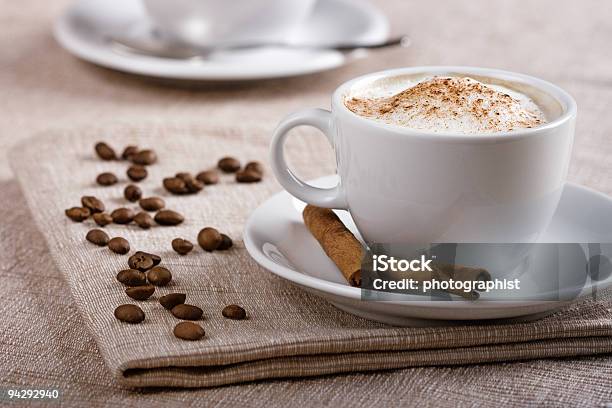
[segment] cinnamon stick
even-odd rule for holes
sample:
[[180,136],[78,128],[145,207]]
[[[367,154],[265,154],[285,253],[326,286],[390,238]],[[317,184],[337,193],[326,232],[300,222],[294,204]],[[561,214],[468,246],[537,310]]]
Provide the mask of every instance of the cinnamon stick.
[[363,246],[345,226],[332,210],[309,205],[307,205],[303,212],[303,219],[307,228],[319,243],[327,255],[337,266],[351,286],[355,286],[359,287],[361,284],[361,268],[362,262],[365,252]]
[[[335,214],[332,210],[309,205],[303,210],[303,218],[307,228],[319,243],[329,258],[335,263],[351,286],[361,286],[361,269],[365,251],[362,245]],[[488,281],[492,278],[487,270],[480,268],[474,268],[461,265],[432,262],[431,266],[433,271],[406,272],[406,277],[422,282],[434,279],[438,280],[477,281]],[[466,292],[462,290],[454,290],[450,289],[446,292],[470,299],[478,299],[479,295],[477,291]]]

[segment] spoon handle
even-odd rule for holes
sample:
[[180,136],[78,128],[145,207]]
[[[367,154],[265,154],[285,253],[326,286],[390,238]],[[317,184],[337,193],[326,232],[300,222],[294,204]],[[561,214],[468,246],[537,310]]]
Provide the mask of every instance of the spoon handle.
[[379,43],[369,44],[340,44],[329,47],[329,49],[332,49],[340,51],[352,51],[358,49],[378,49],[392,47],[396,46],[407,47],[410,45],[411,41],[409,37],[405,35],[400,36],[392,37],[383,42]]
[[179,44],[170,44],[162,41],[138,40],[116,37],[108,37],[107,42],[118,52],[172,59],[206,59],[212,52],[221,51],[244,50],[267,46],[283,47],[300,49],[327,50],[335,50],[343,52],[348,52],[356,50],[373,49],[378,49],[397,46],[407,47],[410,43],[409,37],[405,36],[397,36],[380,43],[368,44],[341,44],[321,47],[294,45],[286,43],[256,44],[229,46],[200,48]]

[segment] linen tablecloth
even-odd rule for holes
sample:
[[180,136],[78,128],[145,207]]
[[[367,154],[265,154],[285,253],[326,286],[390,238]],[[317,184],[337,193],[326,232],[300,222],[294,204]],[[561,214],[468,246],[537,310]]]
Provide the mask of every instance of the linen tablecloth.
[[[56,265],[67,279],[76,304],[97,341],[106,362],[121,384],[136,387],[156,386],[185,387],[214,386],[254,380],[429,365],[445,365],[598,354],[612,352],[612,315],[609,311],[610,296],[608,292],[544,319],[532,323],[426,328],[398,328],[362,319],[341,311],[258,267],[245,250],[241,236],[248,214],[279,188],[268,168],[262,183],[240,184],[231,176],[223,176],[219,184],[206,187],[200,194],[173,196],[162,188],[162,179],[184,171],[194,173],[215,166],[217,159],[232,154],[244,163],[250,160],[266,161],[270,128],[263,126],[208,127],[185,125],[91,127],[47,133],[26,141],[13,149],[11,162],[35,221],[45,237]],[[84,240],[88,230],[97,227],[91,219],[79,224],[67,219],[63,210],[79,204],[83,195],[93,195],[106,203],[108,213],[120,207],[140,208],[123,197],[123,189],[130,181],[125,174],[128,164],[121,161],[103,161],[97,158],[92,147],[101,139],[120,150],[129,144],[157,150],[158,163],[148,167],[149,176],[140,183],[144,196],[162,196],[168,208],[183,214],[186,222],[172,228],[157,225],[147,231],[133,225],[106,225],[107,234],[127,238],[132,248],[160,255],[164,264],[175,276],[169,287],[157,288],[155,295],[145,302],[135,302],[126,296],[123,285],[116,281],[115,274],[126,267],[128,255],[120,256]],[[175,338],[170,332],[177,322],[158,302],[159,296],[176,291],[187,293],[188,302],[204,309],[203,325],[208,334],[202,341],[186,342]],[[299,168],[331,172],[327,143],[303,129],[287,150],[291,161]],[[232,250],[207,253],[199,248],[184,257],[172,252],[170,242],[179,236],[195,242],[200,228],[214,226],[235,239]],[[124,303],[139,303],[147,317],[141,325],[119,323],[112,314],[115,308]],[[248,310],[249,320],[238,322],[223,318],[220,311],[226,304],[239,303]],[[119,176],[119,184],[99,187],[94,181],[97,175],[108,170]]]

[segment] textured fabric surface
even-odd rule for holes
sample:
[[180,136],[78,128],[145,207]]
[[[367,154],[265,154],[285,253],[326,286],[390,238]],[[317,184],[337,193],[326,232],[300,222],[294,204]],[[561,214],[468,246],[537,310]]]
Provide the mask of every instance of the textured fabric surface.
[[[269,129],[252,126],[213,128],[193,126],[124,126],[99,128],[91,127],[41,135],[15,148],[12,154],[12,163],[34,218],[47,241],[56,264],[66,277],[77,305],[94,335],[108,366],[122,384],[137,387],[158,386],[187,387],[214,386],[269,378],[309,376],[352,371],[362,371],[424,365],[446,365],[605,353],[612,352],[612,324],[609,292],[596,300],[590,299],[548,318],[533,323],[417,329],[391,327],[352,316],[262,270],[249,257],[240,238],[247,214],[279,188],[270,175],[261,184],[237,184],[230,175],[197,195],[173,197],[161,188],[161,178],[183,171],[196,173],[213,165],[218,158],[231,154],[243,160],[266,160]],[[109,211],[122,206],[139,209],[123,198],[126,162],[103,162],[94,155],[93,146],[103,133],[103,139],[119,149],[128,144],[156,148],[160,163],[149,167],[149,177],[140,183],[144,196],[159,195],[165,199],[167,207],[178,211],[187,218],[181,226],[142,230],[135,226],[110,225],[105,228],[111,236],[124,236],[133,248],[159,254],[175,276],[170,286],[156,289],[156,295],[141,304],[148,318],[140,325],[121,324],[113,317],[113,310],[122,303],[135,303],[125,295],[123,286],[115,280],[116,272],[127,267],[127,255],[117,255],[84,240],[85,233],[95,225],[92,220],[76,224],[65,216],[63,210],[79,203],[82,195],[93,195],[105,201]],[[171,332],[177,320],[158,304],[158,296],[175,291],[187,292],[188,302],[205,310],[206,339],[195,343],[175,339]],[[170,249],[171,239],[182,236],[195,242],[199,229],[212,225],[234,238],[235,246],[231,251],[208,253],[198,249],[186,256],[179,256]],[[311,133],[302,130],[288,150],[289,158],[300,168],[324,169],[329,166],[323,140],[311,138]],[[240,322],[224,319],[219,312],[223,306],[232,303],[244,305],[251,317]],[[121,183],[110,187],[100,187],[93,182],[101,171],[111,171],[119,175]]]
[[[17,182],[1,182],[0,187],[0,218],[4,220],[3,226],[13,234],[0,234],[0,272],[3,278],[0,293],[3,318],[0,322],[0,358],[2,387],[60,387],[62,406],[93,407],[139,406],[164,407],[177,405],[191,407],[210,406],[247,407],[327,406],[342,407],[367,406],[423,406],[427,407],[508,406],[600,406],[603,402],[612,401],[612,357],[608,355],[570,359],[549,359],[497,364],[437,367],[424,367],[378,372],[317,377],[294,380],[263,381],[223,387],[181,390],[159,389],[134,390],[121,387],[106,366],[93,337],[76,307],[64,277],[54,266],[43,236],[34,223]],[[8,406],[21,406],[27,404],[12,404]]]
[[206,389],[133,391],[120,387],[110,373],[83,318],[76,307],[65,280],[55,266],[8,166],[9,147],[37,132],[53,127],[71,127],[92,124],[102,127],[110,121],[139,123],[143,121],[219,123],[262,121],[271,127],[285,114],[306,106],[328,106],[330,92],[340,83],[362,73],[398,66],[449,64],[486,66],[523,72],[545,78],[567,89],[579,104],[576,140],[569,178],[573,181],[612,195],[612,171],[609,108],[612,104],[612,56],[609,51],[612,13],[608,0],[544,0],[533,2],[502,0],[431,0],[427,1],[374,0],[390,18],[394,33],[409,33],[413,44],[408,50],[392,49],[334,71],[301,78],[243,84],[196,84],[192,86],[145,79],[94,67],[70,56],[55,43],[51,35],[52,20],[73,1],[0,0],[0,88],[3,96],[0,100],[0,243],[0,311],[0,386],[60,386],[65,406],[283,406],[369,406],[374,405],[459,406],[600,406],[612,400],[612,359],[609,355],[582,358],[532,360],[523,362],[445,367],[426,367],[291,380],[269,381]]

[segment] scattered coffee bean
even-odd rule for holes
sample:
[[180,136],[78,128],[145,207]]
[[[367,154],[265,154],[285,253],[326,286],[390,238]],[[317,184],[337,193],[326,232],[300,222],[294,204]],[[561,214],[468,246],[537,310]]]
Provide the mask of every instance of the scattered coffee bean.
[[218,250],[226,250],[230,249],[233,245],[233,242],[231,238],[225,234],[221,234],[222,240],[222,241],[217,249]]
[[218,249],[221,244],[223,239],[220,233],[214,228],[210,227],[206,227],[200,231],[197,238],[200,246],[206,251],[210,252]]
[[73,207],[64,211],[67,217],[76,222],[81,222],[88,218],[90,215],[90,211],[88,208],[82,207]]
[[204,188],[204,184],[200,181],[195,178],[189,173],[186,172],[176,173],[175,177],[168,177],[163,180],[163,185],[165,189],[173,194],[181,195],[184,194],[194,194],[200,191]]
[[262,180],[262,175],[259,173],[253,170],[242,170],[236,173],[236,181],[240,183],[253,183],[258,182]]
[[146,271],[157,265],[161,262],[161,258],[157,255],[152,254],[141,251],[137,251],[136,253],[129,257],[128,262],[129,267],[133,269],[137,269],[141,271]]
[[90,242],[98,246],[106,246],[109,242],[110,239],[107,233],[99,229],[91,229],[86,235],[86,239]]
[[133,145],[130,145],[125,147],[122,154],[122,159],[127,160],[131,160],[134,155],[138,153],[138,147]]
[[141,308],[135,305],[129,304],[125,304],[116,308],[114,312],[115,317],[119,320],[126,323],[135,324],[140,323],[145,320],[145,315]]
[[206,170],[208,171],[203,171],[199,173],[195,178],[206,185],[210,185],[217,184],[219,181],[219,176],[217,171],[213,170]]
[[129,179],[130,179],[137,182],[142,180],[146,178],[148,174],[148,173],[145,167],[141,165],[134,165],[129,167],[126,173]]
[[142,190],[137,186],[133,184],[130,184],[124,188],[124,196],[128,201],[133,202],[138,201],[142,196]]
[[260,162],[254,161],[250,161],[252,162],[247,163],[245,167],[244,168],[245,171],[254,171],[258,173],[263,176],[264,172],[264,170],[263,166]]
[[205,332],[203,328],[199,325],[191,322],[179,322],[175,327],[173,331],[174,335],[178,338],[184,340],[195,341],[199,340],[205,336]]
[[133,221],[135,215],[133,210],[126,208],[122,207],[115,210],[111,213],[111,217],[112,217],[114,223],[119,224],[128,224]]
[[219,169],[226,173],[234,173],[238,171],[241,167],[240,161],[235,158],[231,157],[225,157],[219,160],[217,165]]
[[128,264],[130,268],[137,269],[141,271],[145,271],[151,269],[154,265],[153,259],[145,254],[137,252],[137,253],[131,256],[128,260]]
[[175,175],[175,178],[178,178],[184,181],[186,186],[188,190],[188,192],[195,192],[199,191],[204,188],[203,183],[202,183],[195,178],[191,173],[185,172],[180,172]]
[[241,307],[237,305],[233,304],[225,307],[222,311],[222,315],[227,318],[229,319],[238,320],[242,320],[246,318],[246,311]]
[[153,262],[153,265],[156,266],[161,263],[161,257],[157,255],[141,251],[137,251],[149,257],[150,257]]
[[147,299],[152,296],[155,291],[155,287],[151,285],[144,285],[140,286],[130,287],[126,288],[125,292],[129,297],[133,299],[142,301]]
[[185,304],[178,304],[171,309],[171,313],[177,318],[184,320],[199,320],[203,314],[203,310],[196,306]]
[[163,179],[163,185],[166,190],[171,193],[179,195],[182,194],[187,194],[189,191],[185,182],[183,179],[176,177],[169,177]]
[[184,217],[179,213],[172,210],[161,210],[157,212],[154,218],[157,223],[161,225],[170,226],[178,225],[184,221]]
[[186,182],[188,180],[192,179],[193,177],[191,173],[187,172],[180,172],[176,174],[175,173],[175,177],[180,179]]
[[96,224],[102,227],[103,227],[113,222],[112,218],[109,214],[105,213],[95,213],[94,215],[93,213],[93,218]]
[[177,305],[185,303],[186,298],[186,294],[182,293],[172,293],[167,295],[166,295],[159,298],[160,304],[166,309],[170,310]]
[[95,150],[98,156],[103,160],[115,160],[116,158],[116,154],[114,150],[107,143],[103,142],[98,142],[95,146]]
[[127,286],[133,287],[138,286],[142,286],[147,284],[146,277],[145,273],[135,269],[126,269],[121,271],[117,274],[116,279],[121,283]]
[[166,268],[161,266],[156,266],[151,269],[147,272],[147,277],[150,283],[156,286],[166,286],[172,279],[172,275],[170,271]]
[[131,161],[135,164],[144,165],[149,165],[154,164],[157,160],[157,156],[154,151],[149,149],[138,151],[138,152],[131,157]]
[[108,243],[109,249],[114,252],[121,255],[127,254],[130,250],[130,245],[128,241],[124,238],[122,237],[113,237]]
[[165,202],[162,198],[158,197],[147,197],[149,198],[144,198],[140,199],[139,203],[142,209],[146,211],[157,211],[165,207]]
[[189,241],[181,238],[177,238],[173,240],[171,244],[174,251],[181,255],[185,255],[189,253],[193,248],[193,244]]
[[140,228],[145,229],[149,229],[155,224],[153,219],[147,212],[141,211],[134,217],[134,221]]
[[83,196],[81,199],[81,203],[83,207],[88,208],[92,214],[104,212],[105,208],[105,206],[103,202],[99,199],[93,196]]
[[190,178],[192,179],[189,179],[185,182],[188,192],[194,194],[200,191],[204,188],[204,183],[194,178]]
[[99,174],[96,179],[96,180],[98,184],[104,186],[108,186],[116,184],[118,181],[117,177],[112,173],[108,172],[104,172],[104,173]]

